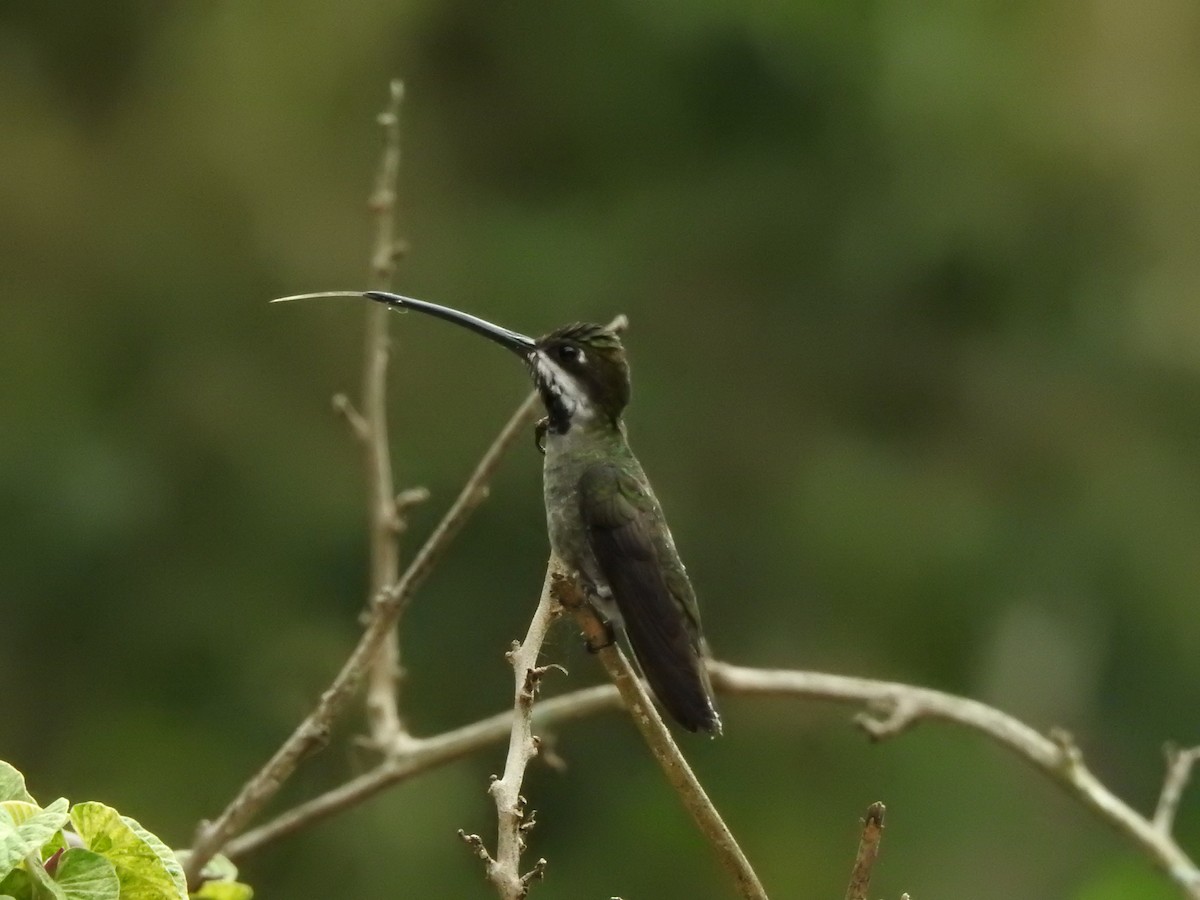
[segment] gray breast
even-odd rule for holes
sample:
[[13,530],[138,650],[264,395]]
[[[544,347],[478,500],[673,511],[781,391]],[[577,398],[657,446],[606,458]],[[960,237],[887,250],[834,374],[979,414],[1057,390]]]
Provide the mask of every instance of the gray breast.
[[586,463],[573,454],[562,452],[563,437],[552,435],[548,437],[544,465],[544,497],[547,516],[547,526],[551,549],[560,560],[583,577],[589,589],[600,597],[607,597],[610,592],[599,571],[595,557],[590,547],[577,496],[579,480]]

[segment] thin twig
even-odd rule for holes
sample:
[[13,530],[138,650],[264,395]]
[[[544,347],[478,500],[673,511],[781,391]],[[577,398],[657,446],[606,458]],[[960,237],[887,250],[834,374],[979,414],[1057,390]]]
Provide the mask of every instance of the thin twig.
[[521,870],[521,855],[526,845],[525,836],[535,825],[535,812],[527,810],[527,802],[521,792],[526,768],[538,752],[538,739],[533,735],[532,715],[537,691],[547,668],[538,666],[538,660],[545,637],[560,608],[551,596],[552,568],[548,567],[539,601],[523,642],[515,643],[507,655],[514,671],[514,712],[511,723],[509,746],[503,776],[493,779],[489,788],[497,810],[498,828],[495,854],[489,854],[480,836],[459,831],[460,835],[484,862],[486,873],[502,900],[521,900],[526,896],[533,881],[542,877],[547,863],[540,858],[531,870],[523,874]]
[[[204,865],[247,825],[291,776],[305,756],[325,742],[332,723],[339,717],[364,675],[364,671],[404,611],[413,592],[421,585],[464,523],[487,496],[487,484],[500,461],[532,419],[540,403],[538,391],[531,391],[514,411],[481,458],[455,500],[396,583],[377,596],[358,644],[314,709],[268,761],[242,788],[217,819],[199,823],[186,867],[189,883],[194,883]],[[386,751],[407,760],[427,742],[403,734]],[[368,774],[385,785],[407,776],[392,777],[395,771],[403,771],[402,765],[395,768],[385,765]],[[628,318],[620,314],[607,326],[619,332],[628,326]],[[320,797],[315,806],[323,811],[316,816],[329,815]],[[286,813],[270,825],[274,825],[289,817]]]
[[1200,746],[1182,749],[1169,744],[1165,749],[1167,764],[1167,771],[1153,820],[1153,825],[1166,835],[1170,835],[1181,798],[1191,776],[1193,766],[1200,761]]
[[536,394],[529,395],[516,410],[483,455],[452,505],[426,540],[398,581],[378,596],[372,606],[370,618],[354,650],[321,697],[313,710],[257,773],[249,779],[216,820],[199,824],[187,867],[188,882],[194,884],[201,869],[273,797],[306,756],[325,742],[333,722],[340,716],[360,684],[367,667],[410,600],[412,593],[422,584],[468,518],[487,495],[486,485],[501,459],[530,421],[537,402]]
[[869,805],[863,824],[859,845],[846,894],[846,900],[867,900],[869,888],[874,866],[877,859],[884,825],[885,807],[880,801]]
[[[499,743],[511,734],[514,710],[509,709],[484,719],[429,738],[413,738],[407,747],[382,759],[376,767],[337,787],[281,814],[274,819],[231,840],[224,851],[232,858],[242,858],[275,841],[298,832],[316,823],[357,806],[390,787],[473,754],[486,747]],[[602,712],[621,709],[620,697],[611,685],[598,685],[537,702],[533,709],[533,724],[536,729],[545,730]]]
[[366,443],[370,436],[369,426],[366,421],[354,406],[348,397],[341,392],[332,396],[331,405],[335,413],[344,418],[356,440]]
[[713,662],[709,671],[718,690],[781,696],[798,696],[846,702],[865,703],[871,712],[858,715],[856,722],[873,738],[879,740],[898,735],[919,722],[930,719],[951,722],[983,734],[1034,765],[1139,848],[1155,865],[1165,872],[1189,900],[1200,900],[1200,869],[1172,837],[1120,799],[1085,766],[1081,752],[1067,733],[1059,730],[1045,736],[1011,716],[978,701],[913,686],[819,673],[744,668]]
[[[870,717],[860,721],[869,734],[878,739],[894,736],[920,719],[937,719],[981,734],[1034,765],[1109,824],[1159,868],[1166,872],[1189,900],[1200,900],[1200,870],[1173,838],[1132,809],[1091,776],[1084,782],[1064,781],[1064,765],[1078,772],[1078,753],[1063,755],[1061,734],[1058,743],[1000,711],[973,700],[904,684],[805,671],[757,669],[710,661],[709,668],[714,687],[723,695],[806,699],[865,706],[879,713],[904,707],[904,717]],[[354,806],[397,783],[466,756],[507,736],[513,716],[510,710],[438,736],[417,740],[411,753],[400,754],[350,782],[289,811],[230,844],[230,856],[243,857],[269,843]],[[619,699],[614,686],[607,685],[575,691],[534,705],[534,725],[546,728],[615,708]]]
[[572,611],[590,647],[598,648],[596,654],[621,696],[632,719],[667,778],[701,831],[711,844],[720,862],[732,877],[741,895],[752,900],[766,900],[766,892],[744,853],[675,743],[640,681],[618,646],[609,640],[608,629],[589,604],[584,601],[578,586],[572,578],[561,576],[554,578],[554,594],[562,605]]
[[[386,390],[390,348],[388,308],[372,303],[365,309],[364,358],[362,381],[362,411],[359,430],[364,454],[368,508],[369,558],[369,599],[396,582],[399,566],[400,511],[396,503],[387,421]],[[368,204],[375,217],[375,245],[371,257],[370,287],[374,290],[390,290],[397,262],[396,219],[397,184],[401,158],[400,109],[403,96],[403,83],[395,79],[390,85],[389,105],[377,118],[386,135],[375,186]],[[397,623],[371,663],[367,681],[365,705],[372,744],[379,748],[393,746],[407,732],[399,709],[399,682],[402,674]]]

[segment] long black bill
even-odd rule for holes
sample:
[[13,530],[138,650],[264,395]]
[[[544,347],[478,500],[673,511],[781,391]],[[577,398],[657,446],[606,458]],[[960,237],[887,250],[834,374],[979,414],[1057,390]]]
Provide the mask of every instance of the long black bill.
[[456,324],[492,340],[526,359],[535,348],[536,343],[533,338],[501,327],[469,314],[450,308],[429,302],[381,291],[367,291],[362,296],[397,309],[411,309]]

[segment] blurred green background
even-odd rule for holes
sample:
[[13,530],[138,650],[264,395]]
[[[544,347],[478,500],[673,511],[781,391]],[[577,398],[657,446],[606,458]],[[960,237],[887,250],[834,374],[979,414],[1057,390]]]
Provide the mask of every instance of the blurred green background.
[[[1177,0],[958,4],[889,2],[495,3],[17,3],[0,6],[0,756],[24,769],[36,797],[102,798],[182,846],[293,728],[353,644],[365,587],[361,459],[328,398],[358,388],[363,310],[352,301],[270,308],[273,295],[365,285],[371,227],[365,207],[382,138],[374,121],[393,76],[406,79],[401,229],[412,245],[396,287],[536,334],[566,321],[628,314],[635,392],[628,423],[697,584],[712,646],[728,660],[904,680],[979,697],[1031,722],[1073,730],[1098,774],[1143,810],[1158,796],[1163,740],[1200,740],[1200,302],[1200,7]],[[729,698],[724,739],[683,745],[775,898],[842,896],[866,804],[883,799],[890,823],[872,894],[892,898],[1170,898],[1168,882],[1044,778],[980,738],[935,725],[874,747],[849,725],[849,708]],[[528,858],[551,862],[536,897],[730,897],[724,878],[627,723],[610,714],[557,734],[566,773],[534,768],[525,789],[539,815]],[[404,638],[407,714],[420,734],[503,709],[512,689],[502,653],[527,624],[545,564],[539,459],[524,441],[498,473],[492,495],[411,609]],[[486,781],[504,760],[500,747],[400,788],[246,861],[260,897],[492,897],[455,829],[495,834]],[[406,553],[433,523],[528,384],[508,355],[435,321],[393,316],[397,353],[390,381],[397,480],[430,487],[435,500],[414,514]],[[296,801],[363,769],[371,758],[339,739],[284,792]],[[596,681],[598,668],[563,627],[548,652],[571,670],[554,691]],[[1200,848],[1200,789],[1180,812],[1181,840]]]

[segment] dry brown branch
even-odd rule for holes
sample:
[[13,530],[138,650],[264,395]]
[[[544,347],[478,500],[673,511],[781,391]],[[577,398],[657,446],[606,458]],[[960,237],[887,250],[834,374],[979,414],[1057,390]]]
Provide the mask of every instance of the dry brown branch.
[[597,648],[596,654],[619,693],[632,719],[662,770],[702,833],[712,846],[718,859],[733,879],[741,896],[758,900],[765,900],[767,894],[747,858],[680,751],[641,683],[618,646],[609,641],[608,629],[586,601],[574,579],[555,574],[553,590],[560,603],[572,612],[590,647]]
[[[299,805],[268,822],[233,839],[226,847],[226,853],[232,858],[242,858],[266,845],[358,805],[386,789],[428,771],[456,761],[498,743],[511,734],[514,710],[510,709],[473,723],[429,738],[413,738],[408,746],[385,758],[373,769],[313,799]],[[534,729],[545,730],[605,711],[620,709],[620,697],[611,685],[601,685],[580,690],[536,703],[533,709]]]
[[1055,730],[1048,737],[1001,711],[974,700],[919,687],[820,673],[750,669],[714,662],[709,670],[719,691],[814,698],[865,704],[869,712],[860,714],[855,721],[875,740],[891,737],[924,720],[945,720],[981,733],[1035,766],[1135,845],[1165,873],[1189,900],[1200,900],[1200,869],[1171,835],[1116,796],[1085,765],[1080,751],[1066,731]]
[[[401,530],[401,512],[397,506],[389,444],[386,402],[387,377],[390,349],[388,309],[377,304],[368,304],[365,311],[364,358],[362,381],[362,411],[357,421],[349,419],[360,437],[364,455],[368,509],[369,561],[369,599],[396,582],[399,571],[399,534]],[[378,120],[384,131],[385,141],[375,185],[368,205],[375,217],[375,240],[369,275],[371,290],[390,290],[397,261],[396,218],[397,184],[401,158],[399,110],[403,99],[403,83],[395,79],[390,85],[390,103]],[[399,708],[398,690],[401,673],[397,623],[371,663],[367,680],[365,703],[371,740],[377,747],[391,747],[407,732]]]
[[877,859],[884,825],[885,807],[880,801],[869,805],[863,824],[859,845],[846,894],[846,900],[867,900],[869,888],[874,866]]
[[[532,421],[540,403],[537,391],[531,391],[521,402],[484,453],[455,500],[414,557],[402,576],[389,588],[377,595],[369,611],[369,618],[360,640],[313,710],[266,763],[243,787],[215,821],[202,821],[196,831],[186,873],[192,885],[205,864],[247,825],[292,775],[303,759],[326,741],[332,723],[341,715],[363,678],[366,668],[404,611],[414,591],[423,583],[468,518],[487,496],[487,484],[503,456]],[[401,761],[395,766],[386,761],[369,775],[373,785],[394,783],[406,777],[404,762],[421,756],[436,739],[421,740],[402,733],[387,752]],[[629,325],[625,316],[617,316],[608,327],[621,331]],[[321,810],[316,819],[328,814],[328,794],[313,804]],[[290,814],[286,813],[270,825],[279,827]],[[345,786],[362,789],[357,780]],[[300,826],[284,826],[286,834]],[[473,725],[459,731],[472,732]]]
[[[809,699],[866,706],[877,714],[859,720],[866,731],[877,739],[894,736],[923,719],[936,719],[980,733],[1031,763],[1099,816],[1169,876],[1188,900],[1200,900],[1200,869],[1170,835],[1116,797],[1089,773],[1082,778],[1078,751],[1064,753],[1065,735],[1056,742],[1000,711],[973,700],[905,684],[794,670],[762,670],[713,661],[709,666],[714,686],[722,695]],[[229,854],[238,858],[368,799],[388,787],[497,743],[510,733],[513,714],[510,710],[435,737],[416,739],[411,751],[404,751],[343,786],[300,805],[230,844]],[[577,691],[536,703],[533,713],[536,728],[547,728],[615,708],[621,702],[614,686],[605,685]],[[1181,763],[1173,763],[1174,782],[1182,792]]]
[[533,393],[523,401],[492,442],[450,508],[426,540],[398,581],[375,599],[370,612],[370,618],[356,646],[313,710],[257,773],[249,779],[216,820],[199,824],[187,866],[188,883],[194,883],[204,864],[255,816],[293,773],[304,758],[324,743],[333,722],[339,717],[361,683],[366,669],[407,605],[413,592],[422,584],[467,519],[487,495],[486,485],[501,459],[530,421],[538,399]]
[[521,792],[526,768],[538,752],[538,741],[533,732],[533,708],[539,685],[548,668],[537,664],[547,632],[560,610],[551,595],[552,567],[548,567],[539,601],[523,642],[516,642],[506,655],[515,673],[514,712],[511,722],[509,746],[503,775],[492,780],[489,789],[496,806],[498,822],[496,852],[490,855],[479,835],[458,833],[484,862],[487,877],[503,900],[521,900],[526,896],[533,881],[542,877],[546,864],[545,859],[539,859],[531,870],[521,874],[521,857],[526,845],[525,836],[535,825],[535,812],[527,810],[527,801]]
[[[447,512],[398,579],[396,539],[404,506],[418,501],[419,493],[395,495],[388,450],[384,395],[388,354],[386,308],[370,305],[361,414],[341,395],[333,403],[366,447],[371,514],[373,600],[364,632],[355,648],[313,710],[216,819],[199,825],[186,870],[190,885],[214,854],[224,848],[237,857],[357,804],[393,784],[466,755],[510,735],[510,753],[504,776],[492,784],[500,823],[495,860],[477,836],[463,836],[490,868],[502,897],[523,897],[545,864],[542,860],[523,876],[518,872],[524,834],[532,824],[519,792],[524,769],[536,749],[532,726],[573,720],[624,703],[664,771],[746,897],[766,897],[763,888],[673,741],[624,656],[613,646],[598,654],[615,684],[576,692],[534,705],[537,651],[547,622],[539,624],[541,605],[525,641],[512,653],[518,688],[514,709],[431,738],[414,738],[405,732],[396,701],[399,660],[395,642],[387,643],[410,599],[474,509],[486,498],[486,485],[499,461],[537,409],[537,394],[529,394],[493,442]],[[1170,752],[1162,792],[1152,819],[1140,814],[1115,795],[1086,768],[1080,751],[1067,733],[1058,731],[1046,736],[1002,712],[977,701],[913,686],[817,673],[753,669],[712,662],[713,684],[724,693],[813,698],[867,706],[856,722],[876,740],[895,736],[924,719],[938,719],[977,731],[1030,762],[1133,843],[1173,880],[1189,900],[1200,900],[1200,871],[1171,835],[1173,820],[1200,748]],[[324,745],[333,722],[342,714],[370,668],[372,673],[367,700],[373,738],[388,753],[374,770],[281,815],[266,825],[233,839],[277,792],[307,755]],[[395,179],[399,164],[398,120],[399,84],[394,83],[392,108],[380,118],[389,133],[372,208],[379,215],[371,287],[387,288],[400,247],[394,238]],[[603,628],[589,606],[577,603],[574,610],[585,633]],[[624,329],[624,316],[609,326]]]

